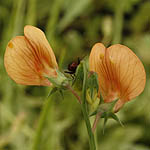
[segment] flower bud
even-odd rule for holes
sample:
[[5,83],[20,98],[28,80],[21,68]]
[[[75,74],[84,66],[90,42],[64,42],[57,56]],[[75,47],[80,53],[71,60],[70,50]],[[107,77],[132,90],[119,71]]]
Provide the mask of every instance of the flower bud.
[[99,89],[97,75],[95,72],[89,72],[87,83],[87,85],[86,98],[89,105],[90,113],[94,112],[97,108],[99,104],[100,100],[97,96],[98,96],[98,87]]

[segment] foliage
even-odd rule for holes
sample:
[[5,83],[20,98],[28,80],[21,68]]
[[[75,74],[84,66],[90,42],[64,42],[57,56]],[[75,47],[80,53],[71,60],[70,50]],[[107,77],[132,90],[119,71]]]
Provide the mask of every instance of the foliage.
[[[51,88],[47,87],[26,86],[18,85],[9,78],[4,68],[3,62],[3,58],[6,46],[9,40],[14,36],[23,34],[23,29],[24,25],[29,24],[34,25],[40,28],[45,32],[57,58],[61,70],[66,70],[69,63],[75,60],[79,57],[82,59],[87,55],[88,55],[94,43],[98,42],[102,42],[107,46],[113,43],[119,43],[124,44],[132,49],[141,59],[145,67],[147,75],[147,83],[144,92],[134,100],[126,104],[124,108],[117,114],[120,118],[124,125],[124,127],[122,127],[113,120],[109,120],[106,126],[105,133],[103,136],[102,119],[99,121],[97,132],[97,150],[146,150],[150,149],[150,110],[149,112],[150,106],[150,81],[149,77],[150,73],[149,66],[150,68],[150,48],[149,44],[150,38],[150,15],[149,11],[150,5],[150,0],[116,0],[117,2],[113,0],[103,0],[99,1],[85,0],[25,0],[7,0],[3,1],[0,1],[0,43],[1,47],[0,54],[0,150],[31,150],[32,142],[39,118],[42,106],[44,103],[44,99],[48,94]],[[59,92],[53,95],[46,122],[44,127],[40,150],[77,150],[89,149],[88,144],[88,138],[80,106],[73,96],[66,90],[64,94],[65,99],[63,99]],[[91,116],[91,121],[94,119]]]

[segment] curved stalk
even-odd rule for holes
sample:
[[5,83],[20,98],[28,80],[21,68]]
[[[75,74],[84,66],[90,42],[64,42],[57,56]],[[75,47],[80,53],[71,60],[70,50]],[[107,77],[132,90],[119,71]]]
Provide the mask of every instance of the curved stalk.
[[93,124],[92,131],[94,135],[95,130],[101,116],[101,112],[99,112],[96,116],[96,117]]
[[80,104],[81,104],[81,100],[79,95],[74,91],[70,85],[67,85],[66,88],[68,88],[77,99]]

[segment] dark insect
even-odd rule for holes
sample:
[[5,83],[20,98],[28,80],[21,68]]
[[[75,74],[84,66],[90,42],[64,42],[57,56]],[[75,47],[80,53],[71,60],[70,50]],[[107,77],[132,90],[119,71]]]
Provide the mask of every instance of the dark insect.
[[73,62],[68,65],[68,71],[64,71],[66,72],[64,73],[75,74],[77,67],[80,63],[80,60],[79,57],[77,62]]

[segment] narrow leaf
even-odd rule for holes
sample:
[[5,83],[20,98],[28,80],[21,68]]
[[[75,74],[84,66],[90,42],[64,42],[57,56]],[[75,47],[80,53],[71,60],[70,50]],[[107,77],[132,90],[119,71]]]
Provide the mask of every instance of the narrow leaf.
[[110,113],[109,116],[115,120],[123,127],[124,127],[124,126],[121,121],[117,116],[118,115],[113,114],[115,113]]
[[52,88],[52,89],[49,93],[47,97],[48,98],[49,97],[59,89],[56,87]]

